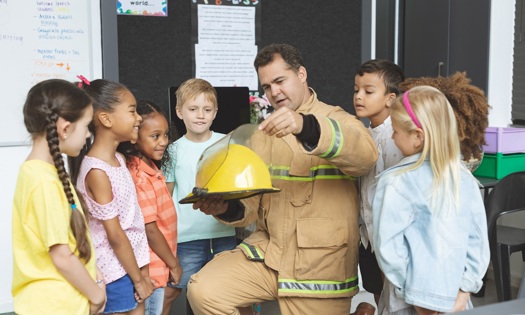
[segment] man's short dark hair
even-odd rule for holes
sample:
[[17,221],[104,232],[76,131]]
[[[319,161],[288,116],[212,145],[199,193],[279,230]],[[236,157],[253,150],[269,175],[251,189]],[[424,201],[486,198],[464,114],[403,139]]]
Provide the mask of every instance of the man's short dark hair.
[[399,66],[392,62],[387,60],[378,59],[374,59],[366,62],[359,66],[356,70],[356,75],[362,76],[366,73],[373,73],[377,74],[381,78],[382,78],[386,87],[387,93],[394,93],[398,96],[400,92],[399,89],[399,84],[405,80],[405,76],[403,70]]
[[257,72],[260,67],[265,66],[272,62],[276,55],[280,55],[293,71],[298,72],[300,67],[304,67],[304,63],[301,55],[299,51],[294,47],[290,45],[286,44],[272,44],[263,48],[257,55],[254,62],[254,66]]

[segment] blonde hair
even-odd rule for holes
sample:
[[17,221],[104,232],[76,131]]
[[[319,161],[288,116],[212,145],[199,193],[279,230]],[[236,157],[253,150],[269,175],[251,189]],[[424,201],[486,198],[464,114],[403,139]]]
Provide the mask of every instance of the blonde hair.
[[180,109],[186,102],[197,97],[202,94],[204,94],[207,100],[214,104],[215,108],[218,108],[217,98],[217,94],[215,88],[207,81],[202,79],[194,78],[186,81],[182,84],[178,88],[175,93],[177,101],[176,107]]
[[430,77],[408,78],[406,81],[399,84],[400,91],[405,91],[416,86],[426,85],[435,87],[442,92],[450,103],[455,113],[458,127],[458,133],[460,140],[460,148],[463,158],[467,162],[473,158],[481,160],[483,152],[482,146],[485,144],[485,130],[488,126],[488,113],[491,108],[482,89],[470,84],[471,80],[467,77],[466,72],[458,72],[448,77]]
[[[408,171],[418,168],[423,163],[425,159],[429,158],[433,175],[432,206],[436,211],[434,213],[439,215],[441,211],[453,208],[459,204],[459,187],[461,162],[460,157],[460,146],[455,115],[451,106],[444,94],[435,88],[428,86],[418,86],[409,90],[407,96],[414,113],[421,125],[424,135],[424,143],[420,158],[414,165],[403,171]],[[409,115],[403,103],[403,96],[399,96],[393,103],[391,107],[391,118],[403,129],[410,132],[414,131],[417,127]],[[450,204],[450,199],[454,200],[454,205]]]

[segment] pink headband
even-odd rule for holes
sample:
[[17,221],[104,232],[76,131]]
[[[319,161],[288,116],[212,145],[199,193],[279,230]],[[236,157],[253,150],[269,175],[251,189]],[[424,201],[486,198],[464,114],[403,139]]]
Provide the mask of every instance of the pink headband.
[[408,114],[411,118],[412,120],[418,128],[422,128],[422,127],[416,116],[413,111],[410,103],[408,97],[408,92],[410,91],[406,91],[403,96],[403,103],[406,110]]
[[78,82],[78,87],[80,88],[82,87],[82,83],[83,81],[83,83],[87,85],[90,85],[90,81],[82,75],[77,75],[77,78],[81,80],[81,82]]

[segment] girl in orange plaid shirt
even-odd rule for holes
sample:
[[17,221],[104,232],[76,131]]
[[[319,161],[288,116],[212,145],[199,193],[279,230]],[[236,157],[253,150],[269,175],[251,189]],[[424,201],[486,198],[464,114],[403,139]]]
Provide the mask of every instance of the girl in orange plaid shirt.
[[127,164],[136,186],[137,196],[144,218],[147,237],[150,248],[150,261],[149,270],[150,276],[156,283],[154,292],[146,301],[146,315],[154,315],[169,314],[174,295],[170,286],[179,282],[182,272],[176,252],[177,242],[177,216],[174,203],[166,186],[164,177],[160,169],[164,165],[170,165],[169,155],[166,149],[170,139],[170,128],[166,117],[159,107],[149,101],[137,101],[137,112],[142,118],[138,138],[135,144],[128,142],[121,144],[118,150],[126,156]]

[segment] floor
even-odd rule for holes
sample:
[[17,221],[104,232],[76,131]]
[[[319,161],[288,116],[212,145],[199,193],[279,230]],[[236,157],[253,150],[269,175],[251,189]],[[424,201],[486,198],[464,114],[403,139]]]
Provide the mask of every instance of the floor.
[[[485,295],[484,297],[472,297],[472,302],[475,306],[479,306],[497,303],[497,297],[493,279],[488,279],[486,284]],[[352,306],[350,311],[349,309],[349,313],[353,312],[359,303],[363,302],[367,302],[373,305],[375,305],[373,298],[373,295],[363,290],[362,290],[352,299]],[[261,315],[280,315],[279,307],[276,301],[262,303],[261,309]],[[182,296],[174,303],[171,314],[176,315],[174,314],[181,315],[186,314],[186,306],[183,304],[186,296]],[[516,298],[518,289],[513,288],[513,298]]]
[[[352,300],[352,304],[350,312],[353,312],[359,303],[363,302],[367,302],[375,306],[374,298],[373,300],[373,295],[363,290],[358,293]],[[274,301],[270,302],[266,302],[262,304],[261,311],[261,315],[279,315],[281,314],[279,310],[278,304]]]
[[[486,287],[485,296],[480,298],[472,297],[473,306],[479,306],[497,303],[497,298],[493,280],[489,279],[487,282]],[[351,312],[353,312],[358,304],[362,302],[367,302],[375,305],[374,303],[372,294],[362,290],[353,298]],[[275,301],[263,303],[262,306],[261,315],[280,315],[278,304]],[[184,294],[174,303],[171,314],[174,315],[181,315],[186,314],[185,296]],[[513,287],[513,300],[517,295],[517,289]],[[15,315],[14,312],[0,315]]]
[[[479,306],[497,303],[497,297],[493,279],[488,279],[486,284],[485,295],[484,297],[472,297],[471,299],[474,306]],[[375,306],[373,295],[363,290],[362,289],[352,300],[352,305],[350,313],[354,311],[358,304],[362,302],[367,302]],[[278,304],[275,302],[266,302],[268,303],[263,303],[262,308],[261,315],[280,315]],[[513,288],[513,298],[516,298],[518,289]]]

